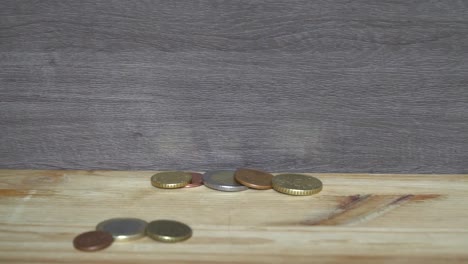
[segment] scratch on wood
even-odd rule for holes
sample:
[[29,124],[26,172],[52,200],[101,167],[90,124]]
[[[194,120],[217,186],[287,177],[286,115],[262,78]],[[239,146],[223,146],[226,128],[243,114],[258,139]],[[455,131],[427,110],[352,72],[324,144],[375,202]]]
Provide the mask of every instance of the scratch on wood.
[[25,197],[29,195],[30,195],[30,190],[26,190],[10,189],[0,189],[0,197]]
[[28,199],[34,196],[49,196],[54,194],[54,192],[46,190],[40,190],[20,189],[0,189],[0,197],[19,197],[28,198]]
[[355,195],[347,196],[345,200],[344,201],[340,203],[338,208],[341,209],[345,210],[360,202],[364,201],[371,196],[370,194],[362,195],[359,194]]
[[411,199],[413,201],[423,201],[436,198],[440,197],[442,195],[436,194],[421,194],[419,195],[413,195]]
[[300,224],[307,225],[352,225],[374,219],[406,203],[413,201],[423,201],[436,198],[440,196],[436,194],[421,194],[419,195],[408,194],[404,195],[355,195],[346,197],[345,200],[338,205],[336,210],[327,216],[320,219],[312,219],[304,221]]
[[409,194],[407,195],[403,195],[393,201],[389,204],[388,204],[389,206],[400,203],[404,202],[413,198],[415,196],[410,194]]

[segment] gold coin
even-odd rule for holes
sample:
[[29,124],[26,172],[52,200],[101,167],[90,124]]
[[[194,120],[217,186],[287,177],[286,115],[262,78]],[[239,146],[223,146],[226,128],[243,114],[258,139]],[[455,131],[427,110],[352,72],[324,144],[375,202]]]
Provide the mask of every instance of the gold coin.
[[188,184],[189,184],[192,178],[191,174],[179,171],[173,171],[171,172],[166,172],[158,173],[152,176],[151,178],[151,182],[153,186],[160,188],[170,189],[175,188],[180,188],[184,187]]
[[305,175],[297,174],[281,174],[273,177],[272,182],[273,189],[279,192],[291,195],[295,195],[299,196],[304,195],[310,195],[318,193],[322,190],[322,182],[318,179],[314,177]]
[[159,241],[169,243],[177,242],[186,240],[192,236],[192,229],[185,224],[180,222],[169,220],[157,220],[149,223],[146,230],[147,235],[153,239]]

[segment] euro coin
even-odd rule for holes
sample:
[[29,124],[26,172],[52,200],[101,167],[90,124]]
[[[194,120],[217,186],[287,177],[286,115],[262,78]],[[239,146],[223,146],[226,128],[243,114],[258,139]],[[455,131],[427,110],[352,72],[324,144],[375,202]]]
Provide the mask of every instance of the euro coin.
[[152,176],[151,178],[151,182],[153,186],[160,188],[168,189],[179,188],[185,187],[188,183],[189,184],[192,178],[191,174],[189,173],[178,171],[172,171],[170,172],[164,172],[158,173]]
[[107,232],[101,231],[89,231],[91,232],[86,232],[79,235],[74,238],[73,243],[74,247],[79,250],[84,251],[96,251],[101,250],[108,247],[112,244],[114,240],[111,234]]
[[221,191],[232,192],[243,191],[249,188],[237,182],[234,177],[234,171],[208,171],[203,175],[203,179],[204,185],[212,189]]
[[192,177],[191,182],[184,187],[186,188],[191,188],[198,187],[203,185],[203,175],[199,173],[191,172],[193,173],[190,173]]
[[112,234],[113,238],[117,241],[126,241],[135,240],[141,238],[145,236],[146,226],[147,226],[147,222],[143,220],[135,218],[113,218],[108,220],[107,220],[100,223],[96,226],[96,230],[103,231],[107,232]]
[[162,242],[171,243],[183,241],[189,239],[192,235],[192,229],[187,225],[183,223],[177,221],[167,220],[157,220],[149,223],[146,230],[147,235],[151,238],[158,241]]
[[236,170],[235,175],[235,179],[241,184],[254,189],[271,189],[272,187],[272,181],[273,175],[269,173],[262,171],[253,169],[241,168]]
[[318,179],[314,177],[300,174],[279,174],[281,175],[274,176],[272,180],[272,185],[275,190],[282,193],[299,196],[316,194],[322,190],[322,182]]

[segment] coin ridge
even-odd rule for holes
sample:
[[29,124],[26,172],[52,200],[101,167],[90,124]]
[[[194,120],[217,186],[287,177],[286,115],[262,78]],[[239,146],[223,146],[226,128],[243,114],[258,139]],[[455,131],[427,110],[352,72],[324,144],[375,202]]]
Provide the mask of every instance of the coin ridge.
[[323,187],[318,188],[310,190],[305,190],[291,189],[279,186],[273,185],[273,189],[279,192],[283,193],[298,196],[302,196],[311,195],[321,192]]
[[[186,180],[180,182],[174,183],[165,183],[154,180],[153,179],[156,175],[166,172],[155,173],[151,178],[151,184],[155,187],[167,189],[173,189],[185,187],[188,183],[189,184],[193,176],[188,173],[184,172],[180,172],[178,173],[184,174],[188,176]],[[175,171],[167,171],[170,172],[177,172]]]
[[[274,177],[273,176],[272,183],[273,189],[279,192],[291,195],[300,196],[312,195],[320,192],[323,188],[323,184],[320,179],[316,178],[316,177],[300,174],[280,174]],[[283,187],[281,186],[277,183],[278,179],[274,180],[275,178],[279,176],[283,176],[284,175],[297,175],[314,178],[320,182],[320,186],[319,188],[305,189],[298,189]]]
[[220,191],[233,192],[243,191],[248,189],[249,188],[246,186],[242,185],[243,187],[247,187],[246,189],[244,188],[239,188],[234,186],[230,187],[223,186],[212,184],[208,182],[204,182],[204,185],[212,189]]

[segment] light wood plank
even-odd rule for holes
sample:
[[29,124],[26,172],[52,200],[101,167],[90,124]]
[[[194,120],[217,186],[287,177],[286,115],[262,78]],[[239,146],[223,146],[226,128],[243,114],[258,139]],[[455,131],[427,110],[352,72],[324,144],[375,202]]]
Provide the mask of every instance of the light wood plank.
[[[150,185],[150,177],[155,171],[72,171],[0,170],[0,263],[149,263],[154,261],[170,263],[310,263],[315,261],[322,263],[448,263],[468,262],[468,212],[466,205],[468,201],[468,175],[380,175],[358,174],[313,174],[324,182],[324,190],[316,196],[297,197],[280,194],[272,190],[260,191],[252,190],[236,193],[219,192],[203,187],[188,189],[168,190],[156,189]],[[77,234],[93,229],[97,223],[108,218],[121,216],[139,217],[148,221],[159,219],[175,219],[189,224],[194,229],[194,236],[184,243],[166,244],[155,242],[147,238],[130,243],[117,243],[103,252],[85,253],[73,249],[72,240]]]

